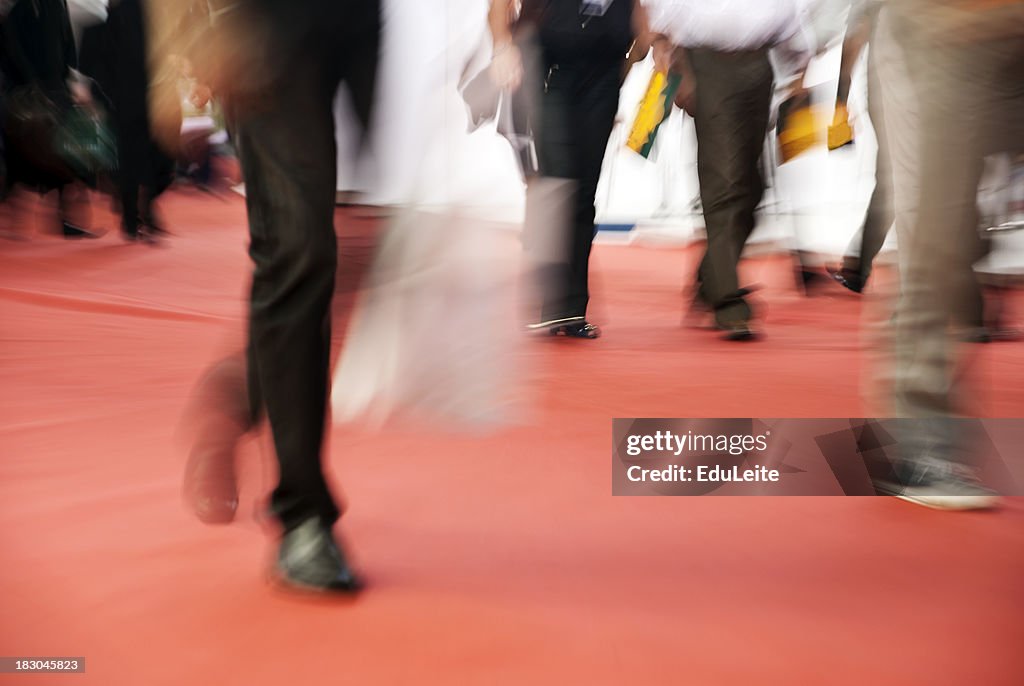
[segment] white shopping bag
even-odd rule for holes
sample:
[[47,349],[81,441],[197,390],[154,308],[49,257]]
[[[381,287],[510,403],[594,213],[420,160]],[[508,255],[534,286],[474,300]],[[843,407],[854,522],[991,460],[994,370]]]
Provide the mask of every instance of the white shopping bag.
[[515,419],[522,358],[516,353],[523,337],[517,329],[515,311],[519,246],[515,234],[483,221],[457,216],[455,212],[405,209],[395,217],[382,238],[364,290],[357,305],[334,378],[331,407],[336,422],[368,422],[378,425],[399,416],[459,426],[493,426]]

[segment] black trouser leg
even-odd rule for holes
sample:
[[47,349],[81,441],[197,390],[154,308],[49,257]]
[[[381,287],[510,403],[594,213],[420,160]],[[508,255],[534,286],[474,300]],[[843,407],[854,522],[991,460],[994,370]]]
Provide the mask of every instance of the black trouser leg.
[[287,530],[316,515],[330,525],[339,515],[321,468],[321,447],[325,427],[330,345],[330,312],[337,256],[333,220],[336,174],[333,104],[336,81],[327,77],[318,65],[304,65],[282,91],[258,109],[251,110],[239,119],[237,129],[240,157],[247,188],[246,198],[251,236],[250,254],[254,264],[251,297],[249,359],[250,394],[257,393],[269,419],[279,466],[279,483],[272,496],[272,507]]
[[619,74],[614,70],[596,72],[587,66],[569,67],[562,65],[552,71],[547,90],[541,97],[537,143],[541,172],[544,177],[570,180],[568,192],[572,193],[566,225],[561,227],[533,227],[537,230],[560,231],[565,235],[557,243],[564,246],[556,263],[547,267],[543,285],[542,319],[585,316],[589,298],[589,258],[594,237],[595,199],[603,161],[618,105]]
[[149,153],[146,177],[140,200],[141,206],[141,217],[148,225],[153,226],[155,222],[153,210],[153,203],[173,184],[175,161],[170,157],[151,138],[146,142]]
[[868,73],[868,111],[878,144],[875,175],[875,184],[860,234],[854,241],[859,244],[856,250],[856,256],[849,255],[843,265],[860,275],[863,284],[871,273],[873,262],[883,245],[894,220],[893,191],[893,172],[889,151],[889,143],[885,125],[881,90],[878,85],[878,77],[873,58],[869,52]]
[[594,79],[587,85],[576,103],[576,120],[579,124],[582,140],[578,154],[581,160],[580,176],[576,189],[575,213],[572,229],[572,245],[570,255],[570,268],[566,286],[567,309],[574,316],[585,316],[589,300],[589,259],[595,234],[596,194],[609,139],[614,123],[619,101],[620,75],[612,71]]
[[144,135],[145,122],[117,122],[118,136],[118,160],[117,185],[121,203],[122,231],[128,236],[134,236],[138,233],[139,213],[139,198],[144,176],[145,153],[141,146],[147,144]]
[[336,188],[336,154],[333,101],[340,80],[347,81],[359,120],[367,123],[373,98],[377,59],[378,26],[366,10],[357,24],[345,21],[344,30],[325,29],[316,44],[297,47],[300,54],[268,97],[236,114],[236,138],[245,179],[254,272],[252,281],[248,359],[249,393],[253,417],[259,417],[261,405],[270,424],[279,467],[279,483],[272,496],[272,508],[287,531],[315,516],[328,526],[340,515],[324,476],[321,461],[329,385],[331,328],[330,315],[337,261],[337,242],[333,222]]
[[708,50],[694,50],[690,53],[696,80],[696,110],[695,122],[698,145],[698,176],[707,233],[707,249],[699,269],[700,297],[715,309],[716,320],[723,325],[747,321],[752,314],[741,294],[738,282],[737,267],[744,244],[755,226],[755,211],[764,189],[759,163],[767,130],[773,79],[766,52],[726,54]]

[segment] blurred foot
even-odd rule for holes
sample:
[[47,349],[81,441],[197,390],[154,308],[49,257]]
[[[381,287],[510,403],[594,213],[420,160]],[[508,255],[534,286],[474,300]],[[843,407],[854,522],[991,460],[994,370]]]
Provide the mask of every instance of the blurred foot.
[[137,225],[132,225],[122,224],[120,233],[123,239],[128,242],[135,242],[141,240],[142,238],[140,231],[140,227]]
[[[683,318],[683,323],[686,327],[710,330],[716,330],[720,328],[714,321],[714,309],[698,288]],[[746,287],[742,287],[736,292],[740,298],[746,298],[759,289],[759,284]]]
[[865,280],[859,272],[845,267],[827,266],[826,268],[832,280],[851,291],[859,294],[863,291],[865,284]]
[[526,325],[526,329],[533,332],[547,330],[564,325],[569,324],[583,322],[585,318],[582,316],[543,319]]
[[999,342],[1012,342],[1019,341],[1024,337],[1024,333],[1017,329],[987,326],[988,327],[977,327],[969,330],[964,337],[965,341],[971,343],[979,343],[983,344]]
[[723,332],[723,339],[730,341],[751,341],[756,339],[760,336],[751,328],[749,322],[735,322],[727,324],[719,324],[717,328]]
[[170,232],[165,229],[162,222],[158,221],[153,214],[148,216],[139,218],[139,224],[143,232],[156,236],[165,236],[170,235]]
[[152,245],[158,245],[163,243],[158,235],[143,230],[139,230],[133,233],[132,233],[122,231],[122,237],[125,241],[130,242]]
[[988,342],[1015,342],[1024,339],[1024,333],[1020,329],[997,327],[988,327],[989,338]]
[[595,339],[600,337],[601,331],[598,327],[583,320],[579,322],[553,327],[550,330],[550,334],[554,336],[560,335],[574,338]]
[[310,518],[283,536],[275,568],[275,577],[279,583],[295,589],[318,592],[355,593],[363,588],[363,582],[349,567],[344,554],[329,528],[317,518]]
[[235,356],[216,364],[199,384],[194,401],[186,411],[186,426],[192,437],[183,483],[183,494],[186,504],[201,521],[208,524],[226,524],[234,520],[239,501],[236,474],[236,456],[238,444],[251,426],[248,408],[245,381],[246,369],[243,356]]
[[186,466],[183,489],[183,495],[187,505],[200,521],[207,524],[228,524],[234,520],[239,502],[235,471],[235,458],[237,445],[242,433],[225,426],[209,431],[198,439],[191,452]]
[[96,239],[101,237],[105,232],[90,231],[67,222],[63,222],[62,227],[62,234],[65,239]]
[[997,494],[979,485],[967,482],[950,482],[942,485],[915,486],[907,487],[895,497],[915,504],[934,509],[957,511],[994,509],[998,504],[999,500]]
[[876,484],[878,491],[918,505],[935,509],[957,511],[992,509],[998,505],[999,497],[995,492],[982,485],[976,478],[971,470],[963,466],[935,461],[921,471],[920,475],[907,485],[887,483]]

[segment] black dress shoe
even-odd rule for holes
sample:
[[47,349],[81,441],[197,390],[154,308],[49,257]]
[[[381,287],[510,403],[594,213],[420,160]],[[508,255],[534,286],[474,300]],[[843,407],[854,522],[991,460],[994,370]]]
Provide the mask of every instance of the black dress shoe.
[[578,338],[595,339],[601,336],[601,330],[596,326],[585,321],[554,327],[550,330],[551,336],[560,335]]
[[861,294],[866,284],[866,279],[857,271],[844,267],[827,266],[826,268],[832,280],[853,292]]
[[755,340],[758,336],[756,332],[750,327],[749,323],[743,322],[737,322],[729,324],[719,324],[718,327],[723,332],[723,339],[731,341],[748,341]]
[[362,589],[363,583],[349,567],[343,552],[332,534],[330,527],[324,525],[319,518],[311,518],[283,535],[275,569],[276,580],[286,586],[301,590],[320,592],[355,593]]
[[62,227],[62,234],[65,239],[95,239],[99,238],[104,234],[101,232],[96,232],[87,230],[67,222],[63,222]]
[[547,318],[542,320],[530,323],[526,325],[526,331],[531,332],[542,331],[546,329],[552,331],[567,324],[580,323],[585,321],[584,317],[580,316],[571,316],[569,317]]
[[[683,326],[692,329],[701,329],[707,331],[724,331],[728,328],[719,324],[715,315],[715,309],[707,299],[698,290],[689,307],[683,315]],[[744,286],[736,291],[735,297],[744,299],[759,290],[761,286]]]
[[[711,330],[717,330],[723,328],[715,322],[714,309],[708,301],[698,289],[683,317],[683,325],[689,328]],[[757,284],[739,288],[736,292],[737,297],[746,298],[761,288]]]
[[158,222],[152,214],[148,216],[143,216],[139,218],[139,223],[144,232],[157,236],[167,236],[171,234],[163,227],[162,222]]
[[145,226],[140,226],[133,230],[122,229],[121,233],[124,240],[130,242],[142,243],[150,245],[161,245],[161,234],[155,233]]

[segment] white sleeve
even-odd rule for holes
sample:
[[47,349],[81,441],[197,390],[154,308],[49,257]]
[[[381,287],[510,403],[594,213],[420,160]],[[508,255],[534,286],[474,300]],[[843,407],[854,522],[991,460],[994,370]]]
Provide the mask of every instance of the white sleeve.
[[795,12],[781,21],[782,29],[778,35],[775,49],[778,59],[795,70],[801,69],[818,53],[818,43],[814,30],[810,4],[804,2],[795,4]]

